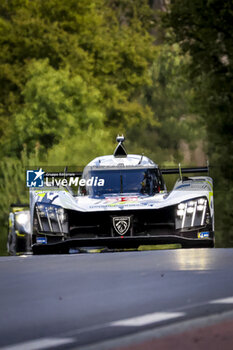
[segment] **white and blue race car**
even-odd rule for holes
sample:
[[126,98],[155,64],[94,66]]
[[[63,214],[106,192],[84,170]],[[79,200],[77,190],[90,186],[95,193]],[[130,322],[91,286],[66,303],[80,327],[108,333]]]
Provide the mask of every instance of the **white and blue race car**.
[[11,204],[11,207],[9,215],[8,229],[7,250],[9,254],[14,255],[18,254],[31,252],[31,239],[30,216],[30,212],[27,204],[17,203],[19,204]]
[[[125,248],[136,248],[142,245],[148,245],[177,243],[185,247],[214,247],[214,216],[213,193],[213,180],[208,176],[200,176],[184,177],[183,174],[207,172],[209,168],[159,169],[158,165],[144,155],[127,154],[123,144],[124,137],[117,137],[118,144],[113,155],[97,157],[84,168],[76,193],[69,184],[68,176],[81,175],[77,173],[65,173],[62,181],[56,181],[57,186],[47,180],[47,187],[30,189],[30,207],[32,234],[32,249],[34,253],[68,252],[70,248],[90,247]],[[180,177],[175,184],[173,190],[168,192],[163,178],[163,174],[173,174],[180,173]],[[61,174],[54,174],[46,173],[47,179],[56,176],[61,178]]]

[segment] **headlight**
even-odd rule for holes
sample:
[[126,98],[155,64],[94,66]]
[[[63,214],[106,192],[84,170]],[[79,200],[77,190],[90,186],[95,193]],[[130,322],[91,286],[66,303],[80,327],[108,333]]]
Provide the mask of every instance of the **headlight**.
[[63,208],[56,206],[48,205],[44,204],[41,204],[37,205],[36,209],[40,217],[47,217],[50,219],[57,219],[58,215],[61,221],[65,221],[66,218],[65,211]]
[[197,207],[197,211],[203,211],[204,209],[204,205],[198,205]]
[[63,223],[66,219],[66,217],[65,210],[62,208],[60,208],[56,209],[58,208],[55,209],[56,215],[58,219],[59,220]]
[[54,205],[43,203],[37,203],[35,208],[36,210],[37,223],[38,225],[39,231],[47,232],[67,232],[68,228],[68,223],[66,210],[56,205]]
[[199,198],[201,199],[198,199],[197,203],[198,201],[198,204],[203,205],[205,203],[205,199],[203,198]]
[[184,214],[184,210],[182,209],[178,209],[177,212],[177,216],[182,217]]
[[194,208],[192,207],[188,207],[187,210],[187,214],[192,214],[194,212]]
[[208,202],[206,197],[201,197],[203,198],[192,199],[194,200],[187,201],[180,203],[177,205],[175,222],[176,228],[177,229],[189,228],[202,226],[206,224],[206,220],[208,207]]
[[24,225],[28,222],[29,218],[27,214],[23,213],[18,213],[15,217],[16,220],[19,225]]

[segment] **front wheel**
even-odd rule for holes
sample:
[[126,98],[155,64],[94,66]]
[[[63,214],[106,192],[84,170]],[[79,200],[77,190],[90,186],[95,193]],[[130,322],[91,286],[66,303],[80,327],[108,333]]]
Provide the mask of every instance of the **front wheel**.
[[208,240],[198,241],[194,243],[195,242],[188,242],[182,243],[182,248],[188,249],[193,248],[213,248],[215,247],[215,243],[214,239],[210,239],[212,240]]

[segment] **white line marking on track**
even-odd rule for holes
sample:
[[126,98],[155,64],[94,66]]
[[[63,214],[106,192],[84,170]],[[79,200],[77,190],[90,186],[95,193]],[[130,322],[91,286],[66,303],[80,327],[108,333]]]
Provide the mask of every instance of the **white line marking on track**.
[[42,339],[38,339],[17,344],[11,345],[1,348],[1,350],[39,350],[46,349],[51,347],[55,347],[72,343],[76,340],[73,338],[40,338]]
[[233,297],[227,297],[229,298],[218,299],[210,301],[209,303],[216,304],[229,304],[233,303]]
[[111,322],[110,325],[115,326],[142,326],[171,319],[181,317],[185,315],[185,313],[178,312],[174,313],[164,312],[154,312],[156,313],[147,314],[140,316],[127,319],[119,320],[120,321]]

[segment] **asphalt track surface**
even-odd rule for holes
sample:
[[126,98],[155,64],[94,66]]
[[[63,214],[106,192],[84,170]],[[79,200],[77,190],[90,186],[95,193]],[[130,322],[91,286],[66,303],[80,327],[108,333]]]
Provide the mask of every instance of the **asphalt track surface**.
[[[155,251],[80,254],[41,256],[0,257],[0,348],[5,350],[28,349],[103,349],[120,346],[120,340],[128,336],[137,337],[148,332],[148,337],[157,330],[173,328],[178,324],[183,325],[197,323],[203,317],[208,320],[221,318],[225,314],[233,314],[233,249],[179,249]],[[103,346],[108,341],[112,341],[111,346]]]

